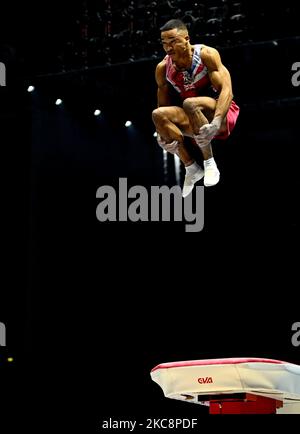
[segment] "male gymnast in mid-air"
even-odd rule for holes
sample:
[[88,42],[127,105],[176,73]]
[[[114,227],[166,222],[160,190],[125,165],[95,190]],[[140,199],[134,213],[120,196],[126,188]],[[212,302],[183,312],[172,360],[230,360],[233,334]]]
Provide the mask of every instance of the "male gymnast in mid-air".
[[[195,183],[204,177],[204,185],[207,187],[217,185],[221,176],[213,156],[211,143],[212,139],[227,139],[236,124],[240,109],[233,100],[230,72],[222,63],[219,52],[214,48],[199,44],[191,45],[187,27],[181,20],[173,19],[160,28],[162,44],[166,54],[165,58],[157,65],[155,75],[158,88],[158,107],[153,111],[152,116],[157,132],[157,140],[160,146],[169,152],[177,154],[184,165],[186,171],[182,194],[184,198],[191,192]],[[184,136],[192,137],[201,150],[204,161],[204,171],[191,156],[184,142]],[[172,105],[171,86],[177,91],[182,102],[181,106]]]

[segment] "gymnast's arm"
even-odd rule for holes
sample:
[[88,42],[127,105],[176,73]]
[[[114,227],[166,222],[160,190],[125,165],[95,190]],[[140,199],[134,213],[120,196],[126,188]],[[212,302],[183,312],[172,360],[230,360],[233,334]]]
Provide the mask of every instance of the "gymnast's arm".
[[156,68],[155,77],[158,88],[157,91],[157,101],[158,107],[165,106],[171,106],[171,98],[169,90],[169,86],[167,81],[166,78],[166,63],[164,60],[158,64]]
[[233,98],[232,89],[231,79],[230,74],[226,67],[222,63],[220,56],[217,50],[211,47],[204,46],[201,52],[201,57],[208,70],[209,77],[213,86],[220,92],[218,97],[217,104],[214,116],[215,120],[217,117],[221,122],[226,116]]

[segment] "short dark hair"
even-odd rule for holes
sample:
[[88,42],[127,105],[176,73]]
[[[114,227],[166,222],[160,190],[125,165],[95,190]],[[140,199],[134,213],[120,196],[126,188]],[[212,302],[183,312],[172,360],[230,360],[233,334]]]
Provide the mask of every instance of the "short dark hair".
[[178,19],[171,19],[160,28],[161,33],[162,32],[175,29],[182,30],[188,30],[186,24],[185,26],[184,22]]

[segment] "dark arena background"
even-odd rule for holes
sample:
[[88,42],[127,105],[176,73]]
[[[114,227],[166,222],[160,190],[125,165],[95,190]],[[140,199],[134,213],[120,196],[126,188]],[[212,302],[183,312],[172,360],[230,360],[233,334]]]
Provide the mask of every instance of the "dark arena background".
[[[11,2],[0,8],[0,60],[6,71],[0,85],[2,219],[1,223],[2,255],[0,321],[6,327],[6,345],[0,345],[0,379],[4,406],[0,408],[0,423],[7,417],[10,429],[0,432],[14,432],[15,423],[42,434],[48,427],[54,432],[73,432],[73,427],[83,422],[82,433],[99,432],[105,419],[142,421],[148,418],[200,418],[206,429],[242,428],[247,426],[240,418],[221,421],[207,416],[207,408],[167,399],[150,377],[150,370],[157,364],[171,361],[226,357],[266,357],[300,364],[300,348],[292,344],[292,325],[299,320],[299,200],[300,16],[299,2],[288,0],[272,7],[267,1],[191,0],[100,0],[71,2],[55,0],[51,2]],[[155,67],[163,57],[159,28],[171,18],[180,18],[187,24],[192,43],[202,43],[217,48],[232,77],[234,97],[241,110],[236,127],[228,140],[213,143],[214,155],[221,172],[220,184],[204,191],[204,227],[200,232],[186,233],[185,222],[117,221],[101,222],[95,217],[97,189],[104,184],[118,189],[119,178],[126,178],[129,186],[144,186],[149,193],[152,185],[182,186],[184,173],[171,154],[165,155],[156,142],[151,114],[156,105]],[[257,418],[246,423],[258,427]],[[195,151],[195,158],[202,164],[201,155]],[[286,422],[279,418],[275,423],[280,425]]]

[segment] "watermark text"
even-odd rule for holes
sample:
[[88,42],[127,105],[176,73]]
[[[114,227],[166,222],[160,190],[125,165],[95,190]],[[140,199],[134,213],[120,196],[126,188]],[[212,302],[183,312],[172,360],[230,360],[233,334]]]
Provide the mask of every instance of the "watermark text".
[[4,323],[0,322],[0,346],[6,346],[6,328]]
[[300,346],[300,322],[294,322],[292,325],[292,331],[295,332],[292,336],[291,341],[293,346],[298,347]]
[[291,80],[292,84],[294,87],[298,87],[300,84],[300,62],[294,62],[292,66],[292,70],[293,72],[296,71],[292,76]]
[[204,186],[195,186],[195,196],[191,192],[184,200],[182,197],[182,189],[178,186],[174,186],[170,188],[167,186],[151,186],[150,193],[144,186],[136,185],[128,189],[127,178],[120,178],[118,191],[111,186],[107,185],[102,186],[97,189],[96,196],[100,201],[96,209],[96,216],[98,221],[103,222],[109,221],[114,222],[118,221],[145,222],[171,222],[169,221],[179,222],[186,221],[185,232],[198,232],[202,230],[204,226]]
[[6,86],[6,67],[4,63],[0,62],[0,86]]

